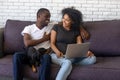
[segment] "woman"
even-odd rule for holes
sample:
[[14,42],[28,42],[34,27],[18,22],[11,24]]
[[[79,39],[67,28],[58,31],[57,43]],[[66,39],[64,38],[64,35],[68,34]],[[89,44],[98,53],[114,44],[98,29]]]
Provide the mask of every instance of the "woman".
[[92,64],[96,62],[96,58],[92,52],[90,51],[88,51],[88,55],[85,56],[87,57],[82,58],[82,57],[70,60],[65,58],[64,57],[66,50],[67,44],[71,44],[75,43],[80,44],[82,43],[82,40],[80,34],[80,27],[79,27],[82,23],[82,16],[81,12],[73,8],[66,8],[62,10],[62,24],[60,24],[54,25],[54,26],[51,32],[51,47],[53,51],[53,53],[51,55],[52,62],[61,66],[61,67],[57,75],[56,80],[66,80],[72,69],[72,63],[84,65]]

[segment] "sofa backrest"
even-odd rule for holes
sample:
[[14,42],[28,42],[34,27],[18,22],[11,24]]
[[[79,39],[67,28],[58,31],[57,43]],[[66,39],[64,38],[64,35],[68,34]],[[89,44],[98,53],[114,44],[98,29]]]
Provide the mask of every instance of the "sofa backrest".
[[4,28],[0,28],[0,58],[3,57],[4,53],[3,55],[3,39],[4,37],[3,36]]
[[[90,34],[90,39],[86,41],[92,42],[91,43],[90,48],[91,52],[92,50],[96,56],[120,56],[120,20],[111,20],[107,21],[92,21],[84,22],[84,25],[86,29]],[[23,30],[25,26],[30,25],[36,22],[28,21],[11,20],[7,20],[6,23],[4,31],[4,52],[7,54],[12,54],[17,51],[23,51],[24,49],[23,39],[21,33],[22,29]]]
[[110,20],[106,21],[94,21],[84,22],[84,25],[87,30],[88,32],[89,30],[90,36],[91,36],[89,40],[91,43],[90,50],[94,52],[96,56],[120,56],[120,20]]
[[4,31],[4,53],[7,54],[12,54],[17,51],[23,51],[24,49],[23,39],[21,33],[21,32],[24,28],[25,26],[30,25],[36,22],[28,21],[24,21],[16,20],[12,20],[8,19],[6,22],[5,28]]

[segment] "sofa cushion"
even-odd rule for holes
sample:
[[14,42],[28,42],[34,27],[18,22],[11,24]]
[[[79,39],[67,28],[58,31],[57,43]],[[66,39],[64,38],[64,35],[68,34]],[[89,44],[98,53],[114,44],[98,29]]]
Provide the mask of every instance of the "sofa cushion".
[[13,20],[7,20],[6,23],[4,33],[4,50],[5,54],[12,54],[17,51],[23,51],[24,49],[23,39],[21,33],[21,32],[24,28],[25,26],[33,24],[34,22],[29,21],[25,21]]
[[[72,72],[70,74],[67,80],[120,80],[120,57],[97,57],[97,63],[93,65],[84,66],[74,65],[73,66]],[[9,55],[5,56],[6,57],[0,59],[0,76],[13,77],[13,68],[12,59],[12,55]],[[38,73],[33,73],[31,68],[28,65],[24,67],[25,69],[24,68],[24,73],[25,77],[26,77],[30,80],[38,80]],[[51,66],[51,79],[49,80],[55,80],[57,74],[60,68],[60,66],[53,64]]]
[[92,50],[95,54],[97,56],[116,56],[120,55],[120,20],[112,20],[108,21],[101,21],[85,22],[84,25],[85,27],[89,32],[91,36],[90,35],[90,40],[89,40],[91,43],[90,50]]
[[3,55],[3,36],[4,28],[0,28],[0,58],[3,57],[4,53]]

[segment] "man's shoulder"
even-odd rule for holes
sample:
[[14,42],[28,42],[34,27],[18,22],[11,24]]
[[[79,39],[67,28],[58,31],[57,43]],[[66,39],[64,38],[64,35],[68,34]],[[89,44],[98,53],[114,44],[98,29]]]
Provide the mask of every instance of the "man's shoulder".
[[30,25],[25,26],[24,30],[25,29],[30,30],[35,28],[36,25],[34,24]]
[[32,28],[30,27],[35,27],[37,25],[34,24],[29,25],[25,26],[25,29],[27,27]]
[[32,25],[28,25],[24,27],[24,28],[21,32],[22,35],[24,35],[24,33],[29,33],[34,25],[33,23]]

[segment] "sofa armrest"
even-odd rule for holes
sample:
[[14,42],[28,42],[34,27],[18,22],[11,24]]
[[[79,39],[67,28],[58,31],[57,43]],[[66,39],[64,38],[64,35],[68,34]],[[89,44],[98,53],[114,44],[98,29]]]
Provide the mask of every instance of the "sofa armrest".
[[4,28],[0,28],[0,58],[4,56],[3,53],[3,36]]

